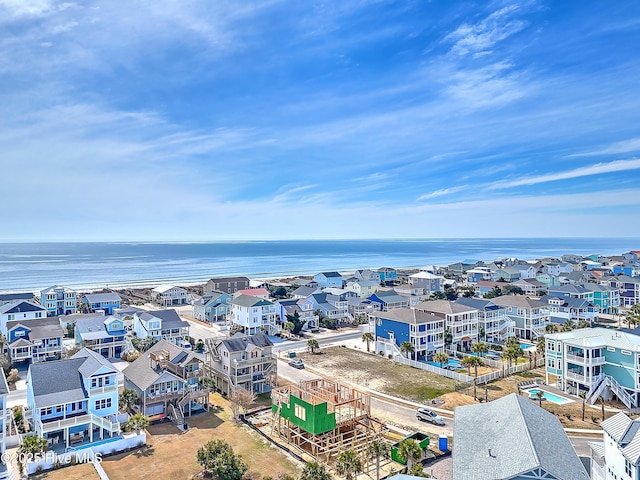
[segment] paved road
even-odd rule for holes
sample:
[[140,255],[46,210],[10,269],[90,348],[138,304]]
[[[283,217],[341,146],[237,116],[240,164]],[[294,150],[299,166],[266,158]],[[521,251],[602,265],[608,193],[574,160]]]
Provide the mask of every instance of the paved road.
[[[385,399],[372,396],[371,401],[372,415],[379,419],[401,428],[409,430],[418,431],[435,435],[444,434],[451,436],[453,432],[453,419],[445,418],[445,426],[437,426],[417,420],[415,416],[415,407],[408,405],[404,405],[391,401]],[[322,377],[306,369],[299,370],[289,366],[286,360],[280,359],[278,366],[278,376],[288,381],[297,383],[303,380],[310,380]]]
[[601,442],[603,438],[591,437],[576,437],[570,436],[569,438],[577,454],[582,457],[586,457],[590,456],[590,449],[587,442]]

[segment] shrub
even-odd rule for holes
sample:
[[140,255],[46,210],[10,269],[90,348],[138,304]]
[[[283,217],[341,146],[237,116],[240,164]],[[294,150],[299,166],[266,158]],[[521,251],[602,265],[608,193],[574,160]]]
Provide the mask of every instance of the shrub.
[[379,351],[379,355],[382,356],[384,356],[384,351],[380,350],[382,351]]
[[17,369],[13,368],[7,377],[7,382],[10,384],[17,382],[20,378],[19,374]]
[[393,357],[392,353],[391,355],[390,353],[388,356],[389,359],[392,359]]

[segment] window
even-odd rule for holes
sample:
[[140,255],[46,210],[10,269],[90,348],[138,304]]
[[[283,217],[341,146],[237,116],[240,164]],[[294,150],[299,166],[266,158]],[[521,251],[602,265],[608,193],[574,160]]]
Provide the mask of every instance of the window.
[[631,355],[631,352],[627,350],[621,350],[621,353],[624,355]]
[[294,413],[296,417],[304,421],[306,421],[306,410],[303,406],[296,404],[295,406]]
[[631,477],[632,475],[632,467],[631,463],[627,460],[625,458],[625,472],[627,475]]
[[615,352],[615,348],[613,347],[607,347],[607,350],[610,352]]
[[111,403],[111,398],[109,398],[105,399],[97,400],[95,406],[96,410],[106,409],[107,408],[111,408],[112,402]]
[[47,407],[42,409],[41,410],[41,415],[43,416],[47,415],[51,415],[53,412],[53,408],[51,407]]

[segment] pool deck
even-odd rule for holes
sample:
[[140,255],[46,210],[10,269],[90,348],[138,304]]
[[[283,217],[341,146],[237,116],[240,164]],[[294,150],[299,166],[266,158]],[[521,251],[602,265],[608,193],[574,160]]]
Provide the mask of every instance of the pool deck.
[[[556,387],[544,384],[545,383],[535,384],[521,391],[525,392],[532,389],[538,389],[543,390],[558,396],[559,397],[564,398],[571,402],[577,401],[577,398],[564,392]],[[559,404],[560,405],[565,405],[570,402]]]

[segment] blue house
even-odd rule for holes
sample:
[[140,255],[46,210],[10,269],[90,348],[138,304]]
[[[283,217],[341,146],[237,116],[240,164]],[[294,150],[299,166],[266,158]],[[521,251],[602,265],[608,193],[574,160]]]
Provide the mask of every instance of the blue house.
[[414,349],[413,357],[418,360],[426,360],[438,351],[444,351],[444,336],[445,320],[432,314],[408,308],[402,308],[383,312],[376,312],[371,314],[375,325],[376,351],[382,351],[386,355],[400,353],[399,347],[405,342],[410,342]]
[[211,323],[221,322],[225,320],[230,308],[230,302],[233,297],[230,294],[218,291],[213,291],[207,294],[193,304],[193,315],[195,319]]
[[385,284],[390,283],[397,281],[398,277],[397,272],[394,268],[388,267],[382,267],[377,270],[380,282]]
[[9,354],[11,362],[17,362],[30,361],[34,363],[60,359],[62,354],[62,347],[63,331],[57,316],[37,319],[11,321],[7,323],[6,336]]
[[126,333],[123,320],[116,316],[101,316],[76,320],[75,337],[76,343],[84,347],[92,350],[107,358],[120,358],[125,345],[125,337]]
[[386,311],[399,308],[405,308],[409,306],[409,300],[407,297],[401,296],[394,290],[379,290],[374,294],[368,297],[368,299],[380,305],[379,310]]
[[116,293],[113,292],[109,293],[105,293],[85,294],[82,298],[81,302],[90,312],[94,312],[98,310],[103,310],[105,314],[110,315],[114,313],[114,309],[121,308],[121,297]]
[[38,436],[47,440],[55,449],[59,445],[62,453],[71,447],[86,446],[107,439],[116,439],[120,437],[121,427],[117,417],[118,409],[118,370],[102,356],[88,349],[83,349],[68,359],[30,365],[27,377],[27,407],[26,416],[30,423],[32,431]]
[[333,271],[331,272],[322,272],[317,274],[313,277],[315,282],[321,287],[324,288],[330,287],[343,288],[343,277],[337,272]]

